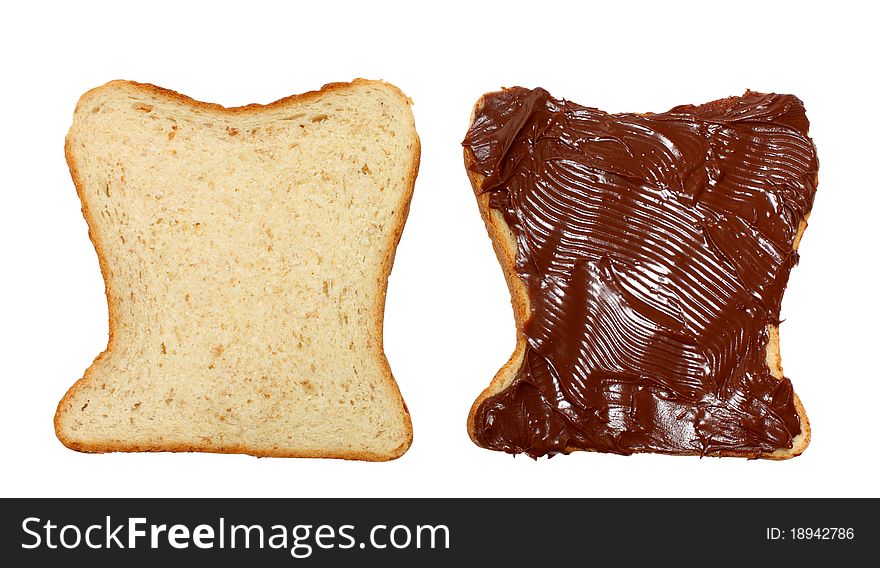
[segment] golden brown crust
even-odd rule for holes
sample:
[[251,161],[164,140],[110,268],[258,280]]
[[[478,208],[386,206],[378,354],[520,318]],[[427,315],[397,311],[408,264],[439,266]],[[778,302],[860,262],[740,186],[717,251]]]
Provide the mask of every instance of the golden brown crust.
[[412,106],[412,100],[408,97],[395,85],[379,80],[357,78],[349,82],[335,82],[326,84],[319,89],[298,94],[291,95],[266,104],[254,103],[237,107],[228,107],[215,103],[199,101],[175,91],[147,83],[142,83],[126,80],[114,80],[89,90],[81,96],[77,104],[76,109],[95,92],[110,87],[124,86],[136,88],[149,94],[166,98],[188,106],[204,110],[234,115],[239,114],[255,113],[282,107],[291,104],[305,102],[331,93],[335,91],[341,91],[356,86],[375,85],[390,89],[408,104]]
[[[483,176],[472,171],[473,156],[467,146],[464,150],[464,161],[466,170],[478,203],[479,209],[509,289],[515,317],[517,339],[513,354],[495,375],[490,383],[475,400],[468,414],[467,427],[470,438],[479,446],[475,431],[474,417],[479,407],[486,399],[500,393],[509,386],[517,374],[525,353],[526,337],[522,331],[530,313],[528,290],[516,273],[515,262],[517,247],[514,236],[500,213],[489,208],[489,195],[482,192]],[[806,412],[798,396],[794,393],[794,401],[801,424],[801,433],[794,438],[792,448],[783,448],[770,452],[763,452],[754,455],[725,451],[704,454],[711,457],[741,457],[777,460],[783,460],[798,456],[807,448],[811,438],[811,429]],[[777,379],[783,378],[779,345],[778,327],[772,326],[768,328],[768,340],[767,351],[768,367]],[[486,99],[495,93],[486,93],[475,103],[470,122],[482,108]],[[793,248],[797,250],[807,223],[808,215],[800,224]],[[699,452],[668,452],[668,455],[687,455],[700,456]],[[593,451],[579,448],[567,448],[568,451]]]
[[[105,286],[108,309],[108,343],[106,349],[97,356],[81,378],[72,385],[57,406],[54,421],[55,434],[61,443],[70,449],[86,453],[127,452],[202,452],[252,455],[258,457],[287,457],[332,458],[369,461],[390,461],[403,455],[412,444],[413,434],[411,417],[385,356],[383,340],[384,312],[388,278],[392,268],[396,251],[408,214],[420,163],[420,141],[413,124],[414,145],[412,150],[411,169],[405,182],[406,190],[399,223],[392,232],[392,238],[384,258],[381,288],[377,298],[376,336],[380,339],[379,344],[385,379],[404,412],[405,427],[408,435],[404,443],[388,454],[342,450],[331,452],[303,451],[296,452],[255,450],[241,445],[195,445],[158,443],[152,444],[100,443],[88,444],[76,441],[67,436],[61,427],[60,418],[64,407],[89,380],[93,369],[113,349],[118,323],[118,308],[111,298],[112,277],[102,243],[96,230],[96,221],[84,195],[84,188],[68,137],[65,141],[65,156],[76,191],[82,206],[82,212],[88,226],[88,235],[96,251]],[[90,90],[81,96],[76,107],[77,111],[94,91],[113,86],[128,86],[193,107],[219,113],[234,114],[255,113],[315,99],[333,92],[361,85],[378,85],[391,90],[410,106],[413,101],[394,85],[381,81],[358,78],[348,83],[340,82],[328,83],[318,90],[292,95],[267,104],[253,104],[237,107],[225,107],[218,104],[198,101],[180,93],[151,84],[122,80],[115,80]]]

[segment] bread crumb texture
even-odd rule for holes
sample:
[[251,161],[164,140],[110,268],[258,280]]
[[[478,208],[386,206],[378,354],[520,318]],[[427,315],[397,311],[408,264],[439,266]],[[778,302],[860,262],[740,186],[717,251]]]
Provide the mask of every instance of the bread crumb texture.
[[91,91],[80,99],[67,140],[66,154],[106,281],[110,320],[109,346],[61,401],[55,419],[57,436],[66,446],[83,451],[199,451],[380,460],[396,458],[408,449],[412,436],[410,419],[383,353],[382,326],[387,278],[408,209],[418,165],[419,146],[408,98],[386,83],[358,80],[272,103],[231,109],[199,102],[152,86],[116,81]]

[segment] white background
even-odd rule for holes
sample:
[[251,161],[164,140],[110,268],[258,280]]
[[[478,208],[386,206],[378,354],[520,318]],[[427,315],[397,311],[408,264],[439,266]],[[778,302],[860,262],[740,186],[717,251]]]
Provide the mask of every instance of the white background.
[[[875,234],[880,205],[877,14],[869,3],[825,3],[825,9],[803,3],[739,2],[680,4],[603,2],[591,7],[563,2],[434,4],[359,2],[341,6],[325,0],[294,7],[250,1],[191,5],[185,2],[6,4],[0,25],[3,82],[0,145],[2,192],[2,375],[0,496],[878,496],[876,428],[880,394]],[[113,78],[151,82],[203,100],[231,106],[276,99],[354,77],[381,78],[396,84],[411,97],[422,144],[421,168],[409,217],[389,283],[385,332],[386,353],[414,420],[415,444],[400,460],[384,463],[188,454],[85,455],[68,450],[55,439],[52,420],[58,400],[107,343],[107,315],[101,275],[63,155],[63,142],[78,95]],[[784,462],[581,453],[536,461],[480,449],[471,443],[464,428],[468,408],[514,347],[514,328],[508,293],[464,171],[460,146],[474,101],[484,92],[511,85],[544,86],[554,95],[610,111],[662,111],[678,104],[703,102],[753,89],[797,94],[805,103],[821,162],[819,193],[783,306],[782,349],[785,370],[805,404],[813,429],[813,442],[802,457]]]

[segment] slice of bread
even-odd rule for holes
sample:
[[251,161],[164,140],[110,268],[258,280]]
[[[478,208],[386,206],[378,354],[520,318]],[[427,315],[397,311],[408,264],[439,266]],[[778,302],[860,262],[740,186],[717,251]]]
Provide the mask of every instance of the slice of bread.
[[[478,445],[484,446],[479,439],[475,420],[481,405],[489,399],[504,392],[514,384],[522,368],[527,354],[528,340],[525,330],[532,311],[528,288],[517,272],[517,236],[501,211],[490,206],[491,192],[487,190],[487,178],[478,171],[474,153],[466,141],[463,153],[465,166],[479,209],[510,292],[516,327],[516,345],[513,353],[472,405],[467,420],[467,428],[472,441]],[[663,452],[678,455],[700,455],[720,457],[742,457],[781,460],[799,456],[810,443],[811,427],[804,408],[797,394],[793,392],[793,403],[800,422],[801,431],[792,438],[791,447],[781,447],[774,450],[748,454],[742,452],[725,450],[704,452],[687,451]],[[779,331],[777,325],[767,324],[766,368],[771,376],[780,381],[784,378],[779,347]],[[503,94],[506,90],[486,93],[474,105],[470,119],[471,129],[480,119],[480,113],[492,98]],[[796,252],[807,223],[808,211],[798,224],[792,247]],[[564,453],[576,451],[596,451],[589,448],[570,446],[564,449]],[[528,416],[521,410],[522,429],[531,427]],[[722,105],[727,101],[718,101],[703,106]],[[812,182],[818,184],[818,176]]]
[[383,352],[383,318],[387,281],[408,211],[419,164],[420,146],[408,97],[391,84],[360,79],[262,105],[229,108],[202,102],[150,85],[117,80],[88,92],[79,100],[65,145],[66,156],[105,281],[109,312],[109,345],[60,401],[55,418],[56,435],[67,447],[84,452],[141,451],[199,451],[285,457],[322,457],[381,461],[400,457],[412,443],[411,420]]

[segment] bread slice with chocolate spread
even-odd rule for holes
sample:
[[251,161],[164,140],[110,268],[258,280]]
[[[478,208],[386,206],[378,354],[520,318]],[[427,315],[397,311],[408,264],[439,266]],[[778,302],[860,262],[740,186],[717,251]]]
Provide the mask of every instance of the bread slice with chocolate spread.
[[483,218],[510,291],[517,327],[515,352],[473,404],[467,421],[474,443],[490,449],[539,457],[581,450],[629,454],[645,452],[688,455],[783,459],[800,455],[810,442],[810,426],[803,407],[782,370],[779,348],[779,306],[816,191],[818,164],[802,102],[791,95],[750,93],[697,106],[685,105],[660,114],[608,113],[554,98],[542,89],[516,88],[486,94],[476,103],[464,145],[464,162]]

